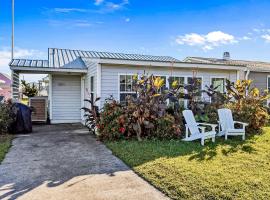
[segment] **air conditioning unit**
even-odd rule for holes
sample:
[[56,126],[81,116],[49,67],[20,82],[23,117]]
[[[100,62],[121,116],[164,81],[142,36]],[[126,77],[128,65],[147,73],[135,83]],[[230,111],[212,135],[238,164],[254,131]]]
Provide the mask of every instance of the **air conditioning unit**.
[[33,107],[32,116],[32,122],[47,122],[47,117],[48,103],[48,98],[46,97],[33,97],[29,98],[29,105],[32,109]]

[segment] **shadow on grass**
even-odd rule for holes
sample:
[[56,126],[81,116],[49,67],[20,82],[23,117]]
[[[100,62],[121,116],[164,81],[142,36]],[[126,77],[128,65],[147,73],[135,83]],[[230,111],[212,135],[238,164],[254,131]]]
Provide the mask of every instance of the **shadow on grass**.
[[228,156],[234,153],[240,152],[249,153],[256,153],[256,149],[252,146],[252,142],[253,136],[249,136],[246,141],[242,141],[240,137],[234,137],[230,138],[226,141],[221,137],[217,138],[215,144],[208,140],[204,146],[200,146],[200,141],[186,142],[179,140],[146,140],[139,142],[134,140],[130,141],[107,142],[107,146],[112,149],[113,153],[119,157],[125,162],[129,165],[135,167],[153,160],[165,157],[166,158],[171,158],[181,156],[186,156],[190,155],[189,160],[205,161],[214,159],[220,153],[225,156]]

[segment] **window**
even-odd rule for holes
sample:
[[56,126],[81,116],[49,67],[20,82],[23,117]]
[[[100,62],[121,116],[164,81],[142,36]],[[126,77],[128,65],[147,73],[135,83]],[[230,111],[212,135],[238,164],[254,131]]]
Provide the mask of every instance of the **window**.
[[268,76],[267,79],[267,87],[269,93],[270,91],[270,76]]
[[90,79],[90,97],[92,102],[94,102],[94,76],[91,76]]
[[132,75],[120,75],[120,103],[125,104],[126,104],[126,97],[128,96],[132,96],[136,98],[136,96],[137,96],[135,91],[133,90],[133,86]]
[[[185,82],[185,78],[183,77],[169,77],[169,89],[172,89],[172,83],[175,81],[179,82],[178,83],[178,85],[182,86],[180,85],[184,86]],[[180,99],[179,102],[180,106],[183,107],[184,107],[184,95],[185,91],[184,92],[184,87],[180,87],[180,92],[182,97],[183,96],[183,98]]]
[[223,78],[212,78],[211,81],[211,86],[212,84],[213,88],[216,88],[216,91],[219,92],[224,93],[225,91],[225,79]]

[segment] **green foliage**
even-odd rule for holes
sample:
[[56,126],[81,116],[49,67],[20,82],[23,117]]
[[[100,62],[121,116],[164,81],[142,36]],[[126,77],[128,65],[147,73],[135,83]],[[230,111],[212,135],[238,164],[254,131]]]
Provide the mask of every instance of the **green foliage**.
[[235,83],[231,82],[227,80],[227,85],[226,85],[228,97],[231,100],[224,106],[232,110],[235,120],[245,122],[249,124],[247,128],[248,133],[260,132],[261,128],[266,125],[269,119],[269,115],[265,106],[266,101],[270,97],[267,91],[260,93],[259,89],[251,87],[252,80],[239,80]]
[[101,113],[100,112],[100,117],[97,126],[99,139],[104,140],[115,140],[129,137],[128,131],[126,131],[127,129],[127,119],[125,118],[124,111],[121,104],[120,104],[116,101],[114,99],[110,99],[105,102],[104,107]]
[[270,186],[269,182],[270,178],[270,156],[269,158],[270,147],[269,143],[270,139],[270,128],[264,128],[265,133],[261,135],[250,136],[246,141],[241,141],[241,137],[226,141],[222,138],[218,137],[216,143],[209,142],[206,146],[202,147],[199,142],[192,142],[188,143],[180,140],[146,140],[139,142],[134,140],[126,141],[108,142],[107,145],[112,151],[117,156],[134,169],[133,170],[167,195],[172,199],[233,199],[240,200],[244,199],[248,200],[257,199],[269,199],[270,193]]
[[179,138],[179,137],[181,134],[181,126],[180,124],[176,124],[175,119],[172,115],[166,114],[164,117],[160,118],[157,119],[155,123],[155,129],[151,135],[151,137],[160,139],[164,139],[164,138],[168,139]]
[[28,83],[24,80],[22,80],[21,83],[22,87],[22,91],[23,95],[27,96],[28,97],[33,97],[37,95],[38,94],[38,90],[36,86],[33,84],[32,85],[29,83]]
[[89,130],[91,132],[95,135],[96,125],[98,123],[99,117],[99,113],[97,105],[96,107],[96,102],[100,100],[100,98],[96,98],[95,100],[91,100],[91,98],[87,99],[84,99],[84,101],[90,106],[81,108],[86,113],[84,114],[85,120],[85,124],[86,126]]
[[9,125],[12,123],[13,119],[12,120],[11,103],[9,102],[3,102],[5,103],[0,103],[0,135],[3,134],[7,134],[8,132]]

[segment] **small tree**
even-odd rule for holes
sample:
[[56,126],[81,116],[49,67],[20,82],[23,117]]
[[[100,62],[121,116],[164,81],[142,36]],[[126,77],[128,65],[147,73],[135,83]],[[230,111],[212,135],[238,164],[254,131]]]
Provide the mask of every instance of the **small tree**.
[[38,94],[38,90],[36,86],[33,84],[31,85],[30,83],[26,83],[25,79],[24,81],[23,79],[21,82],[22,87],[22,91],[23,95],[27,96],[28,97],[33,97],[37,95]]

